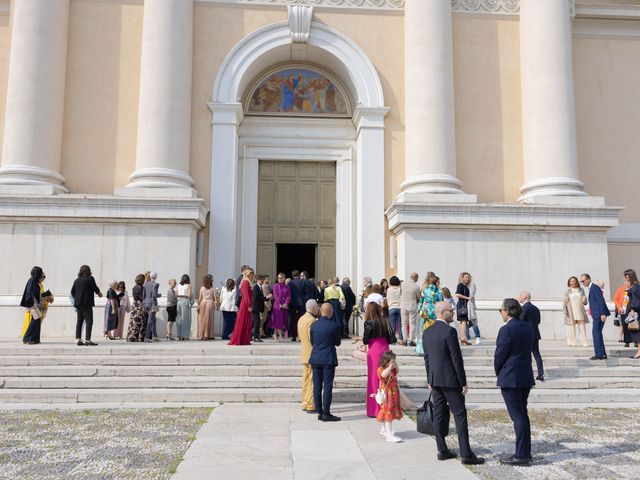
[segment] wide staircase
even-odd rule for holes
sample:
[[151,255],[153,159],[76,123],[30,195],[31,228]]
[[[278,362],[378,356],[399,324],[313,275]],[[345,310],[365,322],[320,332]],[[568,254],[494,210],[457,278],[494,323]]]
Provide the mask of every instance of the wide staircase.
[[[68,342],[50,340],[38,346],[24,346],[15,342],[0,342],[0,404],[17,403],[93,403],[240,402],[294,402],[300,399],[301,369],[299,358],[299,344],[290,342],[274,343],[269,340],[254,346],[230,347],[221,341],[164,342],[149,344],[129,344],[122,341],[102,341],[98,347],[78,347]],[[557,404],[596,404],[623,405],[640,401],[640,360],[631,359],[635,349],[608,344],[608,361],[591,361],[587,358],[593,354],[592,348],[570,348],[557,342],[543,342],[541,346],[546,372],[546,381],[536,385],[530,397],[532,403]],[[485,343],[463,348],[463,352],[469,387],[468,402],[476,404],[502,403],[500,392],[495,386],[495,376],[492,367],[494,344]],[[335,378],[334,401],[364,402],[367,374],[366,363],[352,357],[354,346],[349,340],[339,348],[339,365]],[[400,385],[410,398],[417,402],[424,400],[426,393],[426,379],[423,359],[407,347],[393,346],[394,351],[399,355]]]

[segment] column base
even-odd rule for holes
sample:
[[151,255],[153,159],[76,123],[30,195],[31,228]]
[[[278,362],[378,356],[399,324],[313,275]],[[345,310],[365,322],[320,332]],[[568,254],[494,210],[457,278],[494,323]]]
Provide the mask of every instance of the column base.
[[[588,197],[587,193],[583,191],[584,187],[583,183],[576,179],[571,177],[547,177],[525,183],[520,189],[522,194],[517,201],[521,203],[537,203],[550,204],[537,200],[544,197],[555,198],[576,197],[574,198]],[[564,202],[559,203],[564,205]]]
[[126,187],[157,188],[191,188],[194,182],[191,176],[186,172],[179,170],[161,167],[138,168],[129,178],[129,185]]
[[421,203],[425,204],[438,203],[472,204],[477,202],[477,196],[473,194],[467,194],[460,191],[460,193],[442,193],[418,192],[409,190],[409,191],[400,192],[396,197],[395,202],[397,203],[412,204]]
[[62,185],[66,179],[59,173],[49,169],[28,165],[7,165],[0,168],[0,193],[10,195],[52,195],[62,193],[69,193],[68,189]]
[[403,192],[419,194],[464,194],[460,187],[461,183],[456,177],[446,174],[426,174],[422,175],[416,175],[408,178],[400,185]]

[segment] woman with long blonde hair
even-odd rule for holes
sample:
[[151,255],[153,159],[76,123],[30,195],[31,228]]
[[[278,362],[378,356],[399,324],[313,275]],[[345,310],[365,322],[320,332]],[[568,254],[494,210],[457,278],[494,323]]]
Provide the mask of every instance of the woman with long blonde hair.
[[243,271],[243,277],[240,285],[241,295],[241,300],[235,326],[228,345],[251,345],[251,334],[252,320],[251,316],[252,294],[253,283],[255,274],[252,268],[248,267]]
[[417,309],[418,314],[417,327],[418,335],[416,343],[416,352],[423,355],[424,353],[422,342],[422,332],[427,328],[434,324],[436,319],[435,308],[436,303],[443,300],[443,296],[441,290],[437,287],[438,277],[434,272],[428,271],[425,277],[425,282],[422,289],[421,296]]
[[466,335],[466,331],[467,323],[469,318],[468,313],[468,304],[471,299],[471,293],[470,289],[471,279],[471,275],[467,272],[462,272],[459,276],[459,282],[457,286],[455,296],[458,298],[456,310],[457,318],[460,323],[460,341],[461,345],[471,345]]

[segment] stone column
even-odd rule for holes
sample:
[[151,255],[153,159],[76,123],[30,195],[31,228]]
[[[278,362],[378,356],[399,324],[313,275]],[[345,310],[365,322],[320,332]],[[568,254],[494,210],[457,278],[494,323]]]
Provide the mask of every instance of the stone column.
[[[452,29],[451,2],[444,0],[406,0],[405,7],[405,179],[399,199],[407,194],[462,194],[460,187],[461,183],[456,177],[456,158],[455,154],[453,72]],[[438,196],[429,195],[430,199]]]
[[575,111],[572,66],[572,28],[570,6],[567,0],[520,0],[520,42],[523,133],[523,150],[525,183],[522,187],[520,201],[544,200],[544,197],[584,196],[583,185],[578,179]]
[[130,177],[130,182],[126,189],[119,189],[118,194],[141,194],[171,196],[193,196],[195,192],[192,187],[193,181],[189,174],[193,43],[193,0],[146,0],[144,5],[141,70],[136,159],[136,170]]
[[69,191],[62,185],[66,179],[60,174],[64,103],[69,11],[69,0],[21,0],[12,2],[12,13],[11,40],[2,160],[0,171],[0,193],[53,194]]

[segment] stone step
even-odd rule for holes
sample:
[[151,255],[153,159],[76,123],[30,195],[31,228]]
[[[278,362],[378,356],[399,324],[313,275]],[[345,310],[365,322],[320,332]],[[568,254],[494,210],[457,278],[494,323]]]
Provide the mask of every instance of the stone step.
[[[149,403],[187,402],[300,402],[300,388],[259,388],[249,389],[223,388],[181,389],[139,388],[137,389],[0,389],[0,403],[119,403],[126,402]],[[529,398],[530,403],[573,403],[577,404],[602,403],[628,403],[637,401],[637,389],[600,389],[594,390],[582,389],[568,390],[546,389],[533,389]],[[499,389],[471,389],[467,396],[467,403],[504,403]],[[365,393],[362,388],[336,388],[333,397],[335,402],[364,402]],[[428,396],[427,389],[403,389],[415,403],[422,403]]]
[[[189,356],[207,355],[214,356],[222,355],[245,356],[257,355],[264,356],[286,356],[299,354],[300,343],[288,343],[280,344],[268,343],[256,345],[231,347],[220,341],[210,342],[191,341],[187,342],[167,342],[132,344],[120,341],[106,343],[102,342],[97,347],[78,347],[73,344],[43,344],[36,346],[2,345],[1,354],[9,356],[72,355],[109,355],[114,354],[128,356],[136,355]],[[555,346],[541,347],[541,353],[543,357],[589,357],[593,355],[593,347],[579,347]],[[492,344],[463,347],[462,352],[464,357],[493,357],[496,346]],[[608,357],[623,357],[632,356],[637,349],[631,347],[625,348],[616,345],[607,346]],[[393,345],[392,349],[398,356],[417,356],[414,348]],[[350,356],[356,345],[349,343],[345,343],[337,348],[339,355]]]
[[[300,364],[284,365],[148,365],[146,361],[144,365],[81,365],[61,366],[57,365],[9,366],[0,367],[0,377],[119,377],[137,376],[141,377],[202,376],[232,376],[275,377],[300,376],[302,369]],[[635,365],[611,367],[604,366],[600,367],[596,366],[578,368],[544,365],[547,377],[554,378],[631,377],[640,375],[640,362]],[[358,364],[340,365],[337,370],[338,376],[367,376],[367,368],[363,361]],[[466,376],[495,378],[493,366],[466,366]],[[425,370],[423,365],[402,366],[401,373],[402,378],[413,376],[424,378]]]
[[[160,355],[146,355],[142,357],[137,355],[105,354],[57,355],[8,356],[0,352],[0,366],[39,366],[62,365],[68,366],[127,365],[176,365],[190,366],[207,365],[211,366],[220,365],[300,365],[300,355],[283,355],[279,356],[267,355],[175,355],[168,356]],[[593,361],[586,357],[544,357],[545,366],[552,367],[629,366],[636,366],[640,368],[640,361],[629,357],[611,357],[604,361]],[[493,357],[473,357],[465,357],[465,367],[483,366],[490,368],[493,364]],[[422,357],[415,355],[402,357],[398,362],[401,368],[409,366],[416,366],[424,368],[424,361]],[[363,365],[363,362],[350,356],[339,356],[340,364],[346,366]]]
[[[66,377],[14,377],[0,378],[0,388],[11,389],[140,389],[148,388],[159,389],[230,388],[252,389],[271,388],[294,388],[302,386],[300,376],[280,377],[221,376],[217,377],[205,376],[185,377],[181,376],[169,377]],[[599,377],[597,378],[551,378],[537,385],[537,389],[624,389],[637,387],[637,377]],[[336,376],[334,384],[335,388],[366,388],[367,376],[350,377],[346,376]],[[467,377],[469,386],[473,388],[487,389],[496,388],[495,378],[483,377],[479,378]],[[413,388],[422,388],[426,386],[425,377],[400,377],[399,382],[402,387]]]

